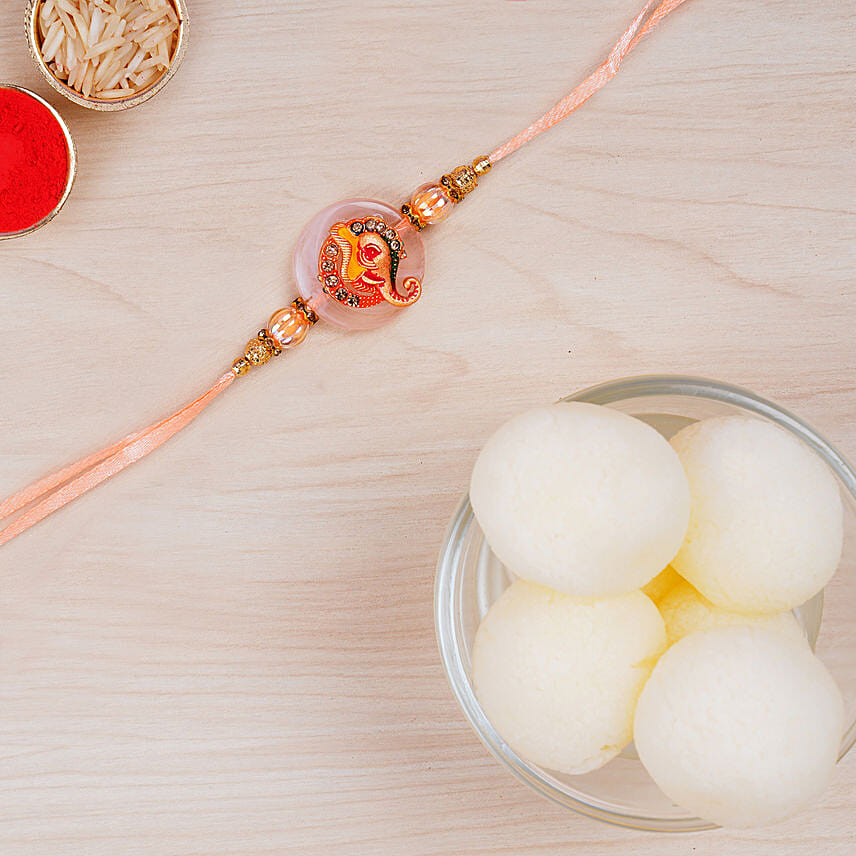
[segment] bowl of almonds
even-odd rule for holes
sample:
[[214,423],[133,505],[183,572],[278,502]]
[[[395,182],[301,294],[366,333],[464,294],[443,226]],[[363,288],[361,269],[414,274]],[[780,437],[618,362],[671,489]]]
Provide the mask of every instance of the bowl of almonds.
[[137,106],[153,97],[169,82],[183,59],[187,44],[188,16],[185,0],[29,0],[26,17],[28,41],[32,57],[50,85],[68,99],[81,106],[100,111],[117,111]]

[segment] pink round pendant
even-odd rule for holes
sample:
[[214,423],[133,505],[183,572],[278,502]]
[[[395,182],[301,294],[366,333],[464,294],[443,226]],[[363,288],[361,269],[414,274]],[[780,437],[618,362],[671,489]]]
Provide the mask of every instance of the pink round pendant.
[[300,295],[320,317],[338,326],[355,330],[376,328],[391,320],[401,308],[414,304],[421,294],[425,265],[424,246],[417,232],[397,210],[383,202],[352,198],[329,206],[311,220],[299,238],[294,256],[295,277]]

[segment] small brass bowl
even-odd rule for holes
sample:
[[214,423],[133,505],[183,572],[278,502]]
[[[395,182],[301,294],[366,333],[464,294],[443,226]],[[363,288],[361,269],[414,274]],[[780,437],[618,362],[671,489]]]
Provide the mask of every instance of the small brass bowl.
[[176,42],[169,65],[160,77],[142,91],[131,94],[126,98],[102,99],[91,97],[87,98],[54,75],[42,57],[38,32],[38,12],[44,0],[28,0],[25,17],[26,31],[30,55],[49,85],[66,98],[76,104],[89,109],[104,112],[113,112],[125,110],[141,105],[159,93],[173,77],[184,58],[187,48],[189,25],[189,14],[185,0],[170,0],[176,11],[179,22]]
[[38,95],[28,89],[11,84],[0,83],[0,89],[15,90],[35,100],[44,106],[56,120],[65,138],[68,149],[68,173],[65,188],[59,200],[53,210],[32,226],[13,232],[0,232],[0,241],[24,236],[33,232],[45,225],[57,215],[70,195],[77,172],[77,151],[68,126],[58,112],[46,101]]

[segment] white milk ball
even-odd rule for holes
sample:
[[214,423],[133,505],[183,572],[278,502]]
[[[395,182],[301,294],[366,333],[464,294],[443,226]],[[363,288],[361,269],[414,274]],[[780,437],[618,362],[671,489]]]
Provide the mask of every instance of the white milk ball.
[[791,612],[757,615],[749,615],[730,611],[716,606],[709,601],[689,583],[678,577],[669,590],[655,601],[665,624],[668,642],[671,645],[693,632],[719,626],[738,625],[749,625],[763,627],[787,634],[792,638],[805,642],[806,638],[800,624]]
[[622,595],[647,583],[667,565],[682,543],[689,516],[689,489],[678,458],[663,437],[646,424],[626,414],[604,407],[574,401],[529,411],[507,422],[488,440],[477,459],[471,479],[470,496],[474,512],[495,554],[518,576],[580,598]]
[[833,574],[841,558],[843,531],[843,510],[837,482],[821,459],[792,435],[773,424],[741,416],[703,420],[680,431],[671,441],[686,471],[692,496],[690,522],[685,542],[671,564],[712,603],[735,611],[753,613],[786,611],[805,602],[821,590]]
[[633,732],[639,757],[658,786],[672,800],[701,817],[724,826],[744,828],[771,824],[791,816],[820,795],[831,781],[844,725],[844,709],[841,693],[827,669],[804,642],[765,628],[730,625],[690,634],[667,651],[658,662],[638,701]]
[[650,599],[638,591],[616,598],[585,602],[518,579],[496,601],[477,630],[472,657],[473,687],[483,710],[503,739],[524,759],[547,768],[569,774],[582,774],[604,765],[632,740],[633,709],[639,694],[666,642],[662,619]]

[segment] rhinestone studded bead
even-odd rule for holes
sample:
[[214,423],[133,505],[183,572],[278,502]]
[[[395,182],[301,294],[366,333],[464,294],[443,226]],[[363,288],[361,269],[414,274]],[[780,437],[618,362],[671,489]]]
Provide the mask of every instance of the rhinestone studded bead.
[[422,231],[426,225],[414,212],[410,203],[404,203],[400,209],[401,213],[404,217],[417,232]]

